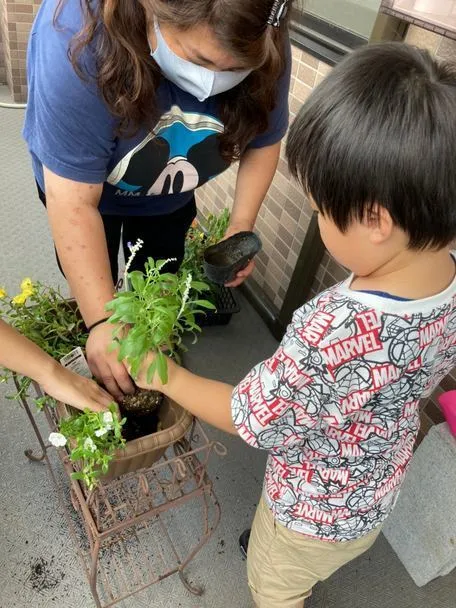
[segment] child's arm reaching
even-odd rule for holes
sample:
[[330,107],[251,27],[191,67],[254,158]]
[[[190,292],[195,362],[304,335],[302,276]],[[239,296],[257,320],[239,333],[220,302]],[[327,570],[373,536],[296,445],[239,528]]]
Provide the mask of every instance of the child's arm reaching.
[[201,377],[179,366],[171,360],[168,360],[168,384],[162,384],[157,373],[150,384],[146,380],[147,370],[155,355],[150,355],[143,365],[139,374],[135,381],[138,386],[145,389],[158,390],[200,419],[228,433],[237,434],[237,431],[233,423],[231,413],[231,403],[233,387],[227,384]]
[[113,400],[111,396],[94,382],[66,369],[32,342],[4,322],[0,320],[0,365],[6,368],[33,379],[40,384],[46,393],[58,400],[82,410],[87,408],[94,411],[104,411]]
[[306,439],[310,430],[319,424],[322,415],[333,413],[326,410],[326,404],[332,395],[332,380],[321,355],[318,345],[311,344],[299,334],[294,324],[300,320],[295,314],[294,320],[275,353],[269,358],[253,367],[244,379],[235,387],[198,376],[168,360],[168,384],[162,384],[156,372],[151,384],[147,382],[147,370],[154,361],[155,354],[149,354],[142,365],[136,382],[141,388],[161,391],[196,416],[214,426],[230,433],[237,434],[252,447],[269,450],[286,446],[302,444]]

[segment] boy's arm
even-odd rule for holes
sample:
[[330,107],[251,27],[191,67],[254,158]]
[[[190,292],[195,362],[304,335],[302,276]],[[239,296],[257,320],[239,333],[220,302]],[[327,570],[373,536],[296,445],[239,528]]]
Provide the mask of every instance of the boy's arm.
[[0,319],[0,365],[22,375],[30,377],[41,385],[48,395],[82,410],[87,408],[96,411],[104,411],[113,400],[111,396],[93,381],[78,375],[63,367],[34,343],[20,334],[6,323]]
[[150,385],[146,380],[146,373],[153,356],[152,354],[145,362],[139,375],[135,380],[138,386],[145,389],[158,390],[200,419],[228,433],[238,434],[232,420],[231,405],[233,387],[227,384],[201,377],[179,366],[173,360],[168,360],[168,384],[162,384],[157,373]]
[[[162,392],[196,416],[214,426],[232,434],[239,434],[250,446],[261,449],[270,449],[304,442],[309,430],[319,424],[322,411],[330,395],[332,381],[321,358],[318,346],[310,345],[297,334],[296,327],[291,323],[278,349],[269,359],[255,366],[243,380],[235,387],[198,376],[178,366],[175,362],[168,360],[168,384],[162,384],[156,372],[151,383],[147,383],[147,371],[156,356],[152,353],[146,357],[135,381],[139,387]],[[309,366],[304,365],[313,355],[318,362]]]

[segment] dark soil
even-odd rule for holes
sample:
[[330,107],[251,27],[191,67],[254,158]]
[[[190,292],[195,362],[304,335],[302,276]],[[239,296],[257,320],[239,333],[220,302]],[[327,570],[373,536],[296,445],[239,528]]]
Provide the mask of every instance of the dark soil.
[[133,414],[137,416],[152,414],[163,401],[163,394],[157,391],[148,391],[139,389],[132,395],[126,395],[122,401],[121,405],[127,415],[129,414]]
[[53,567],[53,557],[50,562],[41,557],[31,560],[30,567],[31,570],[29,578],[33,589],[37,591],[48,590],[57,587],[64,577],[64,573],[60,571],[56,571]]
[[159,418],[158,414],[159,408],[163,401],[163,394],[155,391],[146,391],[138,389],[136,393],[132,395],[127,395],[120,404],[120,410],[122,417],[126,417],[126,422],[123,428],[122,434],[126,441],[129,441],[157,432],[158,428]]

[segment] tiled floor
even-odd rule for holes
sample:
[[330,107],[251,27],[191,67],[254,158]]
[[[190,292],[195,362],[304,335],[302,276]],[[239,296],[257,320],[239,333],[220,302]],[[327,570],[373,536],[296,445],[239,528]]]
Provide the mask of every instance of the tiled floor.
[[[37,444],[19,405],[3,399],[8,389],[2,385],[0,398],[0,608],[93,608],[94,604],[70,539],[55,492],[44,466],[27,462],[23,455],[24,448]],[[238,553],[237,536],[250,523],[260,490],[265,455],[247,448],[240,440],[212,432],[213,436],[223,441],[229,450],[226,458],[214,460],[211,472],[223,511],[221,523],[212,541],[192,564],[190,574],[192,580],[205,586],[206,592],[202,598],[195,598],[187,593],[176,578],[166,580],[140,595],[123,602],[122,608],[169,608],[177,606],[184,608],[248,608],[251,604],[245,579],[245,565]],[[62,283],[55,265],[45,214],[36,198],[26,149],[20,137],[22,111],[0,109],[0,151],[1,283],[13,292],[24,275],[55,284]],[[456,608],[456,572],[418,590],[382,536],[371,551],[333,576],[326,584],[317,586],[307,608]],[[255,363],[273,350],[275,342],[253,310],[243,301],[241,312],[228,327],[208,329],[188,358],[189,365],[202,373],[229,381],[237,381]],[[191,516],[176,517],[176,525],[193,531]]]

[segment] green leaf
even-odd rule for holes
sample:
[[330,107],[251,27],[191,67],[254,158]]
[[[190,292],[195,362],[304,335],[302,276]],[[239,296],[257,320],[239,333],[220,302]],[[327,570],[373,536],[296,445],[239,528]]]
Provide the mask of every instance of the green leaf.
[[166,384],[168,380],[168,372],[167,359],[160,349],[160,351],[158,351],[156,360],[157,362],[157,369],[160,379],[163,384]]
[[78,472],[74,472],[71,474],[71,478],[75,480],[84,480],[86,476],[85,475],[82,471],[76,471]]
[[138,271],[134,271],[129,274],[129,278],[132,286],[135,291],[140,293],[144,290],[145,284],[144,274],[142,272]]
[[200,306],[206,308],[210,310],[216,310],[216,306],[211,302],[207,300],[194,300],[196,301],[192,301],[192,304],[196,306]]
[[193,281],[191,284],[192,289],[193,289],[196,291],[205,291],[209,290],[209,285],[206,283],[198,281]]
[[157,368],[157,359],[154,359],[150,365],[147,371],[147,383],[150,384],[152,383],[155,372]]

